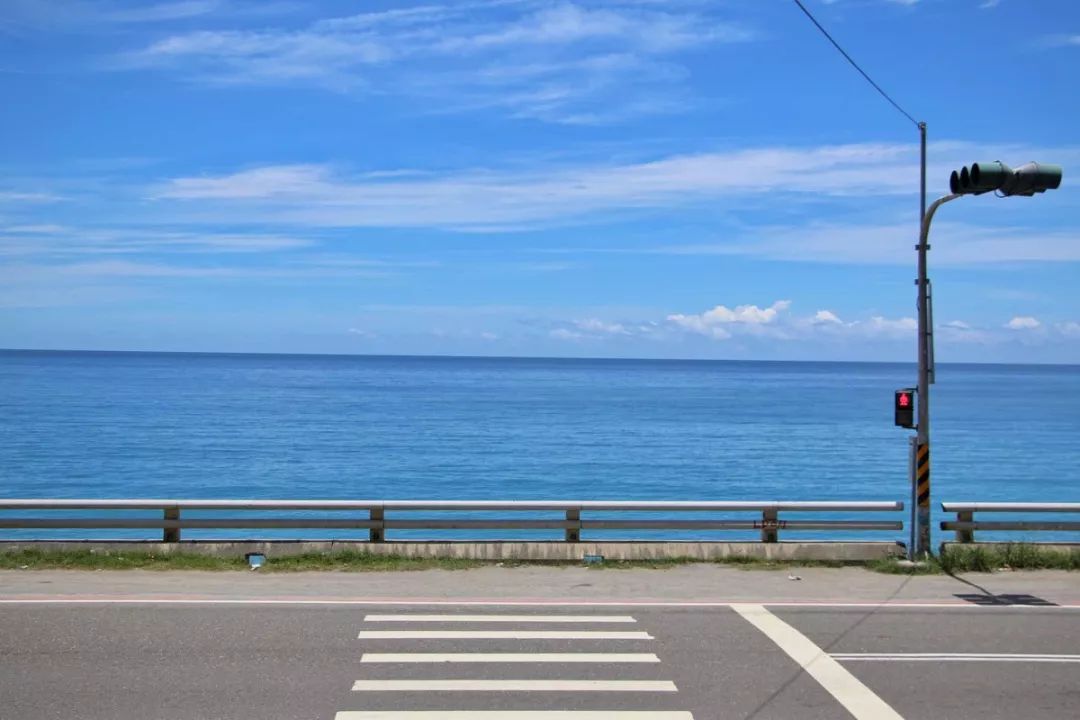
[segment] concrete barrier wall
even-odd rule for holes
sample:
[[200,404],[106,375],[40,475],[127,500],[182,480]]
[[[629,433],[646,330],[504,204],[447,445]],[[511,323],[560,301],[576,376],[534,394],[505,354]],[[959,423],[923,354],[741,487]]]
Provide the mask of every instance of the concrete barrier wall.
[[706,561],[730,558],[856,562],[903,556],[904,547],[894,542],[670,542],[465,542],[430,541],[373,543],[350,541],[199,541],[169,543],[134,541],[0,541],[0,552],[22,549],[65,551],[129,551],[159,554],[186,553],[229,557],[258,551],[272,558],[312,553],[323,554],[346,551],[385,555],[432,558],[455,558],[500,561],[526,560],[533,561],[581,561],[585,555],[599,555],[608,560],[639,560],[689,558]]

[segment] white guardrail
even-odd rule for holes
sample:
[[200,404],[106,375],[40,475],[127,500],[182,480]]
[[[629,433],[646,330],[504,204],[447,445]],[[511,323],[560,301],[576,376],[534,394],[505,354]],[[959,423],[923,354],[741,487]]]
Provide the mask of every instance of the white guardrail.
[[941,505],[943,511],[947,513],[956,513],[956,521],[943,521],[940,525],[942,530],[955,531],[957,543],[973,543],[975,531],[1054,531],[1075,532],[1080,531],[1080,521],[1069,521],[1055,520],[1045,521],[1011,520],[976,521],[974,517],[975,512],[1004,514],[1013,513],[1057,513],[1061,514],[1080,513],[1080,503],[1048,503],[946,502]]
[[[398,501],[329,500],[186,500],[0,499],[0,529],[162,529],[162,542],[179,542],[183,529],[367,529],[370,542],[384,542],[386,530],[530,530],[541,529],[562,530],[565,542],[579,542],[583,530],[760,530],[762,542],[777,543],[780,531],[891,531],[904,529],[902,520],[832,519],[789,520],[779,513],[831,513],[898,512],[904,509],[904,502],[862,502],[828,501],[821,502],[737,501],[696,502],[604,501],[459,501],[418,500]],[[738,519],[672,519],[669,514],[692,513],[756,513],[758,517]],[[11,514],[30,510],[55,511],[108,511],[112,515],[32,517]],[[476,512],[547,513],[546,519],[522,517],[468,518],[460,513]],[[321,517],[241,517],[243,513],[279,511],[322,513]],[[602,518],[603,513],[667,513],[669,518]],[[117,512],[159,510],[161,518],[118,516]],[[188,512],[231,511],[226,517],[192,517]],[[419,511],[431,512],[439,517],[391,516]],[[549,517],[552,512],[562,513],[562,519]]]

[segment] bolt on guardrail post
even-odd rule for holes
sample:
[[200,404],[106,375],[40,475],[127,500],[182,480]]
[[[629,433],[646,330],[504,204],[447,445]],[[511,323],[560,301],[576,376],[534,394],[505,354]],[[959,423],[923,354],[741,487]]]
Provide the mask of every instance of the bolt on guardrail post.
[[778,530],[779,526],[778,517],[778,511],[775,509],[765,509],[763,512],[761,541],[767,543],[774,543],[778,542]]
[[[974,531],[970,529],[958,529],[956,532],[956,541],[959,543],[970,543],[974,542]],[[957,518],[958,522],[973,522],[973,511],[957,511]]]
[[[177,543],[180,541],[181,531],[179,527],[165,527],[163,530],[163,542],[168,543]],[[178,521],[180,516],[180,511],[178,507],[166,507],[164,510],[164,519],[166,522],[173,521]]]
[[580,518],[580,508],[566,510],[565,514],[565,518],[568,523],[572,523],[572,526],[565,529],[564,538],[565,542],[580,542],[580,531],[581,527]]
[[384,510],[381,508],[371,508],[369,512],[369,519],[373,522],[378,523],[378,527],[373,527],[369,529],[369,542],[384,542]]

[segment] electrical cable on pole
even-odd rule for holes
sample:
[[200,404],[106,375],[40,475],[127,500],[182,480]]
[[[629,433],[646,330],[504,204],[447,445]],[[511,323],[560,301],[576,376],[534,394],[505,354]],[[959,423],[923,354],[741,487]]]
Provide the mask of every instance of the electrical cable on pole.
[[926,156],[927,126],[925,122],[918,121],[892,98],[843,48],[805,6],[801,0],[792,0],[821,33],[860,75],[903,116],[917,127],[920,134],[920,196],[918,261],[917,294],[918,338],[918,408],[915,440],[909,470],[912,489],[911,523],[913,532],[908,551],[909,558],[923,557],[930,553],[931,536],[930,523],[930,456],[929,387],[934,381],[932,362],[933,355],[932,318],[929,280],[927,276],[927,252],[929,248],[923,228],[926,217]]

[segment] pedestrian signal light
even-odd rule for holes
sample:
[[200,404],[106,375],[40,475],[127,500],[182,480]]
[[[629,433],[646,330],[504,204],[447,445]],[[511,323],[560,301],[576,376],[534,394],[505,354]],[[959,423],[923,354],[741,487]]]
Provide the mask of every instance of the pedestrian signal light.
[[895,415],[895,425],[907,428],[914,428],[915,389],[911,388],[908,388],[895,391],[894,413]]

